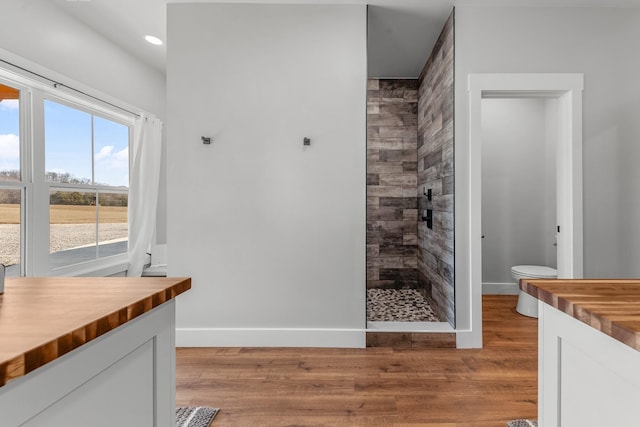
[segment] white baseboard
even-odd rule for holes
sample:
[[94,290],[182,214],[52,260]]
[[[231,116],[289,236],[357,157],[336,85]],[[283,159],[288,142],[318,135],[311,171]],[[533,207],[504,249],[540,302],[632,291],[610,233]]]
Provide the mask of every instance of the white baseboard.
[[305,328],[176,328],[176,347],[319,347],[342,348],[366,348],[366,329],[327,329]]
[[[280,329],[276,328],[176,328],[176,347],[289,347],[342,348],[366,348],[366,329],[342,329],[284,328]],[[447,328],[433,332],[457,332],[457,348],[482,348],[482,338],[467,331],[455,331],[447,323]],[[370,328],[369,332],[381,332]],[[392,332],[388,330],[384,332]]]
[[389,321],[367,321],[367,332],[415,332],[438,333],[451,333],[455,331],[448,322],[411,322]]
[[519,291],[518,284],[516,283],[483,283],[482,288],[483,294],[494,295],[518,295]]
[[483,344],[482,335],[482,331],[457,331],[456,334],[456,348],[461,349],[482,348]]

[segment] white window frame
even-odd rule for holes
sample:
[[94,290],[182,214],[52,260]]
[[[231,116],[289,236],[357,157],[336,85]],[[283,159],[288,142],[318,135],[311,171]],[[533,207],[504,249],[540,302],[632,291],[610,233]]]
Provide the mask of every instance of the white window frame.
[[27,196],[31,191],[31,165],[29,161],[31,150],[28,143],[31,137],[31,130],[29,113],[30,109],[30,88],[22,83],[6,77],[0,74],[0,84],[6,85],[19,90],[19,133],[20,177],[20,181],[0,181],[0,189],[17,190],[21,191],[20,206],[20,276],[26,275],[26,244],[27,200]]
[[49,217],[50,188],[75,188],[92,191],[129,194],[129,189],[125,190],[118,187],[53,183],[45,181],[45,150],[44,105],[46,99],[129,127],[129,176],[131,176],[135,116],[120,110],[102,105],[98,102],[40,82],[4,69],[0,69],[0,82],[20,90],[20,145],[21,179],[20,183],[0,182],[0,188],[22,188],[21,211],[21,275],[28,276],[104,276],[124,272],[128,267],[129,252],[70,265],[52,268],[49,261],[50,236]]

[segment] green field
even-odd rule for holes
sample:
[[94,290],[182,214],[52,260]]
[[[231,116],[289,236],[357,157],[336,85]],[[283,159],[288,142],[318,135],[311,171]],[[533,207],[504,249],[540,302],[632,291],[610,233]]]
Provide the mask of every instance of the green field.
[[[72,224],[95,223],[96,219],[96,206],[52,205],[50,209],[50,224]],[[128,220],[127,211],[127,207],[113,206],[99,206],[99,219],[101,223],[126,223]],[[0,204],[0,224],[20,224],[20,205],[16,204]]]

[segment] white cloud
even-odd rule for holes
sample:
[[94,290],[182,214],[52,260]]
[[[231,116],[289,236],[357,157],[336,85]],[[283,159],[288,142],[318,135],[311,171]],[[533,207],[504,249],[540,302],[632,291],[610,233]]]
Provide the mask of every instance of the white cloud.
[[15,169],[19,169],[19,162],[20,144],[18,135],[12,134],[5,134],[0,136],[0,160],[3,164],[8,163],[10,164],[15,163]]
[[114,148],[114,146],[103,146],[98,153],[96,153],[94,157],[95,161],[101,161],[110,157],[112,152]]
[[99,165],[105,168],[111,169],[128,170],[128,148],[125,148],[119,151],[114,152],[114,146],[104,146],[94,155],[94,159],[97,165]]
[[[96,175],[95,178],[97,182],[112,185],[121,185],[128,186],[129,151],[127,147],[119,151],[115,151],[115,146],[103,146],[94,156],[96,168],[95,171]],[[125,175],[121,175],[124,170]]]
[[120,151],[116,152],[117,153],[113,156],[121,162],[126,162],[126,166],[127,164],[128,166],[129,152],[128,148],[125,148]]
[[0,102],[0,108],[3,110],[15,110],[19,109],[19,100],[15,99],[5,99],[1,101]]

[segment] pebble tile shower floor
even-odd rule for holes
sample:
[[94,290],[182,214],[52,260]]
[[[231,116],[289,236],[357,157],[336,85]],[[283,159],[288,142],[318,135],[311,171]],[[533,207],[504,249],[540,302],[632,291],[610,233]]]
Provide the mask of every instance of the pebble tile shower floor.
[[440,320],[435,314],[425,298],[416,290],[411,289],[367,289],[367,320],[370,321],[439,322]]

